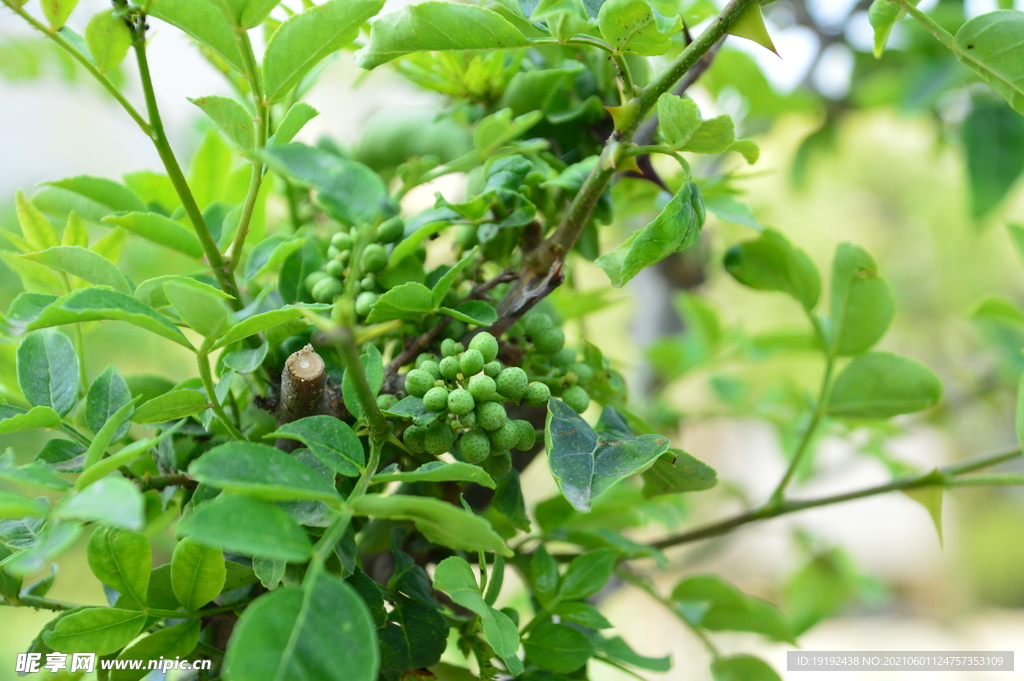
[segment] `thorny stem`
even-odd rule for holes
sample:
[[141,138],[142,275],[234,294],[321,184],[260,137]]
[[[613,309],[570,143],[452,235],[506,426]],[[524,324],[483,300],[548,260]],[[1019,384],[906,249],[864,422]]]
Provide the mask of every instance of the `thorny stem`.
[[147,477],[139,481],[139,488],[142,493],[151,490],[160,490],[174,486],[188,486],[197,484],[194,480],[187,475],[182,473],[169,474]]

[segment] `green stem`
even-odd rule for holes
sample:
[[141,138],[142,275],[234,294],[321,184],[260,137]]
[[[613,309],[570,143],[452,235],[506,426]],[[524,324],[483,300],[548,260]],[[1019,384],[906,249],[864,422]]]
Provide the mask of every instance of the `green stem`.
[[92,440],[87,436],[69,424],[65,423],[62,423],[59,428],[63,432],[79,442],[81,444],[87,447],[92,444]]
[[142,493],[151,490],[161,490],[167,487],[176,486],[182,486],[192,482],[191,478],[185,474],[180,473],[176,474],[169,474],[147,477],[139,482],[139,488]]
[[645,592],[649,596],[679,618],[704,645],[715,660],[721,657],[720,653],[705,631],[685,619],[675,608],[672,602],[662,596],[648,583],[625,568],[616,568],[616,573],[620,578]]
[[636,91],[628,65],[623,55],[619,54],[613,54],[612,59],[615,64],[622,82],[623,94],[623,101],[629,101],[635,97]]
[[73,604],[42,597],[30,595],[23,595],[16,598],[8,597],[1,601],[0,604],[4,604],[15,607],[29,607],[54,611],[66,611],[80,606]]
[[212,340],[206,340],[197,353],[197,363],[202,383],[214,413],[225,427],[234,440],[246,441],[245,437],[226,414],[217,397],[208,354]]
[[151,136],[158,153],[179,198],[183,208],[193,227],[208,261],[223,291],[233,297],[231,303],[235,310],[243,309],[244,305],[232,272],[228,267],[213,237],[170,145],[162,124],[146,54],[145,30],[139,29],[134,32],[134,46],[142,85],[152,130]]
[[370,430],[371,438],[383,441],[388,429],[387,422],[376,401],[376,395],[369,383],[362,365],[352,331],[347,325],[343,325],[332,335],[340,354],[346,373],[350,376],[359,404],[362,409],[364,418]]

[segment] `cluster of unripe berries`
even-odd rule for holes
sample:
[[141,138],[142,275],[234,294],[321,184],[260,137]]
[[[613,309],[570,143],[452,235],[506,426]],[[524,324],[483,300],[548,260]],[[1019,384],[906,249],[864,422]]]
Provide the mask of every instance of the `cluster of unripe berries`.
[[498,342],[492,334],[482,331],[469,342],[469,349],[449,338],[441,344],[442,357],[439,362],[434,354],[423,354],[416,360],[416,368],[406,374],[405,389],[412,396],[421,398],[427,410],[439,413],[439,418],[428,427],[409,425],[402,438],[412,452],[426,452],[435,455],[455,450],[467,462],[481,465],[490,474],[497,477],[507,474],[511,467],[511,449],[528,450],[535,445],[536,431],[528,421],[509,419],[503,403],[507,401],[538,407],[546,405],[551,393],[547,385],[538,382],[530,383],[526,372],[518,367],[505,367],[497,360]]
[[560,399],[580,414],[588,408],[590,401],[590,395],[584,386],[588,385],[594,375],[593,369],[587,364],[577,361],[576,351],[572,348],[565,346],[565,334],[561,328],[554,325],[550,316],[544,313],[535,311],[529,313],[516,325],[527,341],[527,367],[533,375],[544,376],[554,392]]
[[[377,273],[386,267],[388,260],[385,245],[399,240],[404,232],[404,224],[400,217],[393,217],[380,225],[376,231],[376,240],[364,247],[360,255],[358,271],[363,275],[357,283],[358,292],[355,301],[355,312],[361,317],[365,317],[379,297],[379,287],[376,279]],[[305,283],[315,301],[322,303],[330,303],[345,290],[345,281],[352,271],[352,255],[357,235],[343,229],[332,237],[327,253],[328,259],[323,268],[307,276]]]

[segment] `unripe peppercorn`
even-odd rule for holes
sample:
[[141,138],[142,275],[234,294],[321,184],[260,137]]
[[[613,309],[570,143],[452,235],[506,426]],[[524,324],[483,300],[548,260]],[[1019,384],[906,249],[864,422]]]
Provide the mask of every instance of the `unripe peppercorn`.
[[463,337],[467,331],[467,327],[465,323],[459,320],[454,320],[449,322],[445,328],[444,333],[445,338],[457,339]]
[[355,304],[355,313],[361,317],[364,317],[368,315],[379,297],[376,293],[368,291],[364,291],[357,296]]
[[396,242],[403,237],[405,225],[401,217],[395,216],[382,223],[377,229],[377,241],[384,244]]
[[567,370],[576,374],[578,380],[585,383],[590,381],[593,377],[593,370],[589,365],[579,362],[575,362],[568,365]]
[[465,249],[471,248],[477,244],[477,238],[476,236],[477,228],[475,224],[469,224],[465,225],[460,225],[456,231],[456,243],[460,246]]
[[496,379],[496,386],[497,392],[513,401],[518,402],[527,390],[529,382],[527,373],[522,368],[516,367],[510,367],[503,370]]
[[329,275],[333,277],[339,278],[343,276],[346,269],[346,265],[336,260],[329,260],[324,267],[324,271]]
[[475,428],[464,433],[459,440],[459,449],[465,461],[475,464],[479,464],[489,457],[491,450],[490,440],[487,435],[483,430]]
[[427,429],[424,440],[424,445],[428,453],[437,456],[449,451],[454,443],[454,435],[448,423],[444,419],[439,419]]
[[524,395],[523,400],[528,406],[539,407],[546,405],[551,394],[550,389],[545,383],[535,382],[529,385]]
[[473,428],[477,426],[477,419],[475,409],[463,415],[458,416],[458,421],[460,425],[469,428]]
[[434,385],[435,378],[427,372],[420,369],[415,369],[406,374],[405,382],[405,389],[408,394],[413,396],[422,398]]
[[328,259],[335,259],[342,251],[332,245],[327,248],[327,255]]
[[333,277],[326,277],[317,282],[310,293],[317,302],[322,303],[331,303],[337,295],[341,295],[344,291],[344,286],[341,281]]
[[353,246],[353,240],[350,234],[347,232],[342,231],[337,233],[332,237],[331,244],[339,253],[347,250],[351,250]]
[[448,389],[441,387],[433,387],[424,394],[423,401],[426,408],[431,411],[439,412],[447,410],[448,406]]
[[481,404],[478,403],[475,410],[477,418],[477,424],[484,429],[490,431],[499,429],[507,420],[507,416],[503,405],[495,402],[485,402]]
[[449,338],[447,338],[442,341],[440,348],[443,357],[450,357],[458,354],[456,347],[456,341]]
[[406,428],[403,436],[403,440],[407,447],[414,453],[421,453],[425,451],[425,437],[427,429],[419,426],[411,425]]
[[506,419],[500,428],[492,431],[489,435],[491,442],[493,451],[501,451],[510,449],[518,443],[520,435],[519,430],[515,423],[511,419]]
[[430,353],[422,353],[417,356],[415,363],[415,368],[420,368],[421,364],[426,361],[436,361],[436,356]]
[[364,248],[360,261],[361,267],[364,272],[376,272],[382,270],[387,264],[387,256],[384,247],[377,243],[371,243]]
[[563,330],[557,327],[551,327],[541,331],[532,337],[534,345],[538,352],[545,354],[551,355],[556,353],[563,349],[565,341],[565,336]]
[[563,347],[562,349],[548,357],[548,364],[554,367],[566,367],[573,363],[576,358],[576,353],[574,349],[567,347]]
[[330,276],[324,271],[318,270],[311,273],[305,278],[304,283],[307,290],[312,291],[312,290],[318,282]]
[[483,462],[481,466],[492,478],[501,478],[508,474],[511,470],[512,466],[511,455],[509,451],[505,451],[497,453],[492,453],[490,457]]
[[348,263],[351,256],[351,250],[344,250],[339,252],[333,259],[343,263]]
[[460,354],[458,361],[460,372],[465,376],[474,376],[482,371],[485,363],[484,358],[480,351],[472,348]]
[[529,312],[523,319],[524,328],[527,334],[534,336],[544,329],[548,328],[552,326],[552,321],[549,315],[539,312]]
[[379,408],[383,410],[387,410],[394,406],[398,401],[397,397],[392,394],[385,393],[378,396],[376,400]]
[[561,397],[562,401],[578,413],[584,412],[589,405],[590,399],[589,395],[585,389],[578,385],[573,385],[563,391]]
[[536,431],[534,427],[529,421],[523,420],[514,420],[520,437],[514,447],[521,451],[527,451],[533,448],[536,442]]
[[496,361],[492,361],[485,364],[483,369],[483,373],[487,376],[491,377],[496,379],[502,370],[502,366],[500,362]]
[[476,405],[475,401],[469,391],[462,388],[457,388],[449,393],[447,405],[449,412],[459,416],[472,412]]
[[496,385],[495,380],[487,376],[479,375],[470,379],[468,386],[469,391],[478,403],[486,401],[492,398],[496,392]]
[[448,357],[444,357],[439,364],[441,375],[445,380],[452,381],[456,379],[459,372],[459,361],[454,357],[450,356]]
[[370,276],[364,276],[360,281],[360,287],[365,291],[372,291],[375,287],[376,281],[374,277]]
[[419,369],[428,373],[436,380],[441,378],[441,373],[439,364],[433,360],[428,360],[419,365]]
[[479,351],[483,357],[485,363],[494,361],[497,356],[499,348],[497,339],[491,333],[484,331],[473,337],[469,345],[470,349]]

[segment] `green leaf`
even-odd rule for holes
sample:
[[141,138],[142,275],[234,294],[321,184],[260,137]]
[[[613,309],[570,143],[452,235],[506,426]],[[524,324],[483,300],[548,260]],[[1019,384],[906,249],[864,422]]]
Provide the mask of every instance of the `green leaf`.
[[188,100],[201,109],[211,119],[230,141],[243,151],[251,150],[254,146],[255,140],[255,131],[252,118],[246,110],[234,99],[214,95]]
[[474,247],[467,252],[459,261],[440,278],[434,286],[432,293],[432,302],[434,307],[439,306],[443,301],[446,295],[460,273],[468,266],[472,263],[478,251],[478,247]]
[[598,22],[601,33],[617,53],[629,53],[647,56],[663,55],[670,48],[672,36],[682,29],[682,20],[678,16],[670,18],[663,16],[646,0],[608,0],[601,5]]
[[336,417],[327,415],[319,415],[304,418],[282,425],[275,431],[265,436],[266,438],[275,437],[299,441],[304,445],[323,463],[334,471],[346,476],[355,477],[361,473],[365,464],[365,454],[362,444],[350,426]]
[[144,610],[147,605],[147,595],[152,564],[151,551],[147,538],[142,533],[113,528],[101,525],[93,534],[88,544],[88,561],[90,568],[97,579],[120,594],[119,602],[133,610]]
[[[12,557],[4,567],[4,571],[15,576],[26,576],[44,569],[57,557],[69,549],[77,539],[83,527],[77,523],[60,523],[52,518],[43,531],[34,537],[32,542]],[[24,522],[17,533],[27,539],[34,530]]]
[[274,169],[304,186],[317,190],[316,200],[335,218],[351,225],[370,225],[397,213],[397,206],[391,197],[382,179],[368,167],[360,163],[340,157],[326,150],[296,143],[266,147],[261,155]]
[[223,13],[231,24],[238,26],[244,29],[251,29],[262,23],[281,0],[220,0],[219,5]]
[[23,237],[33,250],[41,250],[58,246],[59,242],[54,228],[45,217],[25,195],[19,189],[16,193],[16,211]]
[[176,533],[179,537],[187,536],[202,544],[245,555],[287,562],[306,562],[311,554],[311,546],[304,530],[282,509],[272,503],[248,496],[224,493],[212,501],[198,505],[192,514],[184,517],[179,521]]
[[943,394],[943,384],[928,367],[912,359],[887,352],[872,352],[860,356],[851,361],[835,379],[828,401],[828,414],[836,417],[856,419],[884,419],[929,408],[941,401]]
[[180,317],[194,330],[211,339],[219,337],[230,325],[230,313],[222,298],[198,288],[175,280],[164,284],[165,295]]
[[541,604],[546,606],[553,603],[559,588],[560,578],[557,564],[544,545],[540,543],[532,556],[530,566],[530,580],[534,588],[534,592]]
[[5,519],[20,519],[27,516],[36,517],[45,517],[48,512],[48,508],[43,504],[36,500],[16,494],[7,492],[0,492],[0,518]]
[[854,598],[860,589],[862,578],[857,572],[849,557],[839,548],[831,548],[816,554],[804,565],[789,577],[785,589],[785,609],[792,623],[794,634],[799,636],[823,619],[830,616]]
[[26,328],[33,330],[61,325],[91,321],[114,320],[123,321],[146,330],[173,341],[191,350],[192,346],[181,332],[170,319],[130,296],[105,288],[91,287],[78,290],[62,297],[46,308],[35,321],[31,322]]
[[103,222],[119,226],[149,241],[182,253],[198,260],[203,258],[204,254],[202,247],[193,230],[170,218],[157,213],[145,212],[131,212],[123,214],[111,215],[103,218]]
[[187,536],[179,542],[174,550],[171,562],[171,585],[176,598],[188,612],[194,612],[214,599],[222,592],[226,579],[226,569],[224,555],[220,549],[203,545]]
[[113,608],[88,608],[60,618],[55,627],[43,634],[43,642],[54,650],[65,653],[87,652],[99,655],[107,655],[116,651],[128,644],[142,631],[148,616],[142,611]]
[[394,319],[414,319],[432,311],[435,307],[431,290],[424,285],[417,282],[406,282],[383,293],[373,306],[367,319],[367,323],[378,323]]
[[83,466],[86,470],[95,464],[102,458],[111,442],[115,433],[120,429],[122,425],[131,415],[139,398],[134,398],[127,403],[121,406],[105,421],[103,425],[96,433],[88,447]]
[[700,191],[694,183],[686,181],[658,216],[644,228],[635,232],[614,251],[595,259],[595,264],[606,272],[613,286],[621,287],[645,268],[656,263],[671,254],[685,248],[695,240],[704,221],[704,210]]
[[755,2],[747,5],[738,18],[729,29],[729,34],[751,40],[779,56],[765,25],[760,3]]
[[[868,20],[874,31],[874,40],[873,53],[876,58],[880,57],[883,53],[890,34],[896,23],[905,16],[905,10],[889,0],[873,0],[868,10]],[[916,5],[920,0],[911,0],[912,4]]]
[[1000,101],[983,101],[975,105],[962,124],[961,135],[965,153],[970,190],[972,215],[976,220],[986,215],[1001,203],[1024,171],[1024,121],[1018,113]]
[[269,343],[263,342],[258,348],[252,349],[241,349],[224,354],[222,361],[223,366],[240,374],[245,374],[252,373],[259,369],[267,355],[269,350]]
[[705,463],[679,449],[669,449],[666,453],[659,457],[651,467],[643,473],[643,497],[650,498],[665,495],[707,490],[716,486],[718,482],[716,471]]
[[563,602],[550,609],[551,614],[557,616],[562,620],[572,622],[593,629],[605,629],[614,627],[595,607],[584,601],[576,601],[574,602]]
[[879,341],[888,328],[893,318],[895,306],[893,295],[889,284],[879,273],[875,262],[869,253],[860,247],[849,243],[842,243],[837,248],[833,261],[831,287],[830,315],[832,326],[832,354],[837,355],[852,355],[866,351]]
[[483,301],[475,300],[463,302],[458,308],[454,309],[446,307],[439,307],[438,311],[468,324],[480,326],[487,326],[494,323],[498,317],[496,310],[493,306]]
[[714,631],[745,631],[758,633],[778,641],[794,642],[790,624],[777,606],[765,600],[745,594],[713,575],[700,575],[685,579],[676,586],[670,599],[675,603],[675,611],[691,625]]
[[304,463],[278,449],[263,444],[243,442],[230,442],[213,448],[191,463],[188,470],[191,477],[200,482],[227,491],[239,492],[251,496],[269,500],[290,500],[305,499],[318,500],[337,507],[341,505],[341,499],[331,482]]
[[514,469],[495,480],[497,486],[491,504],[491,508],[503,516],[514,527],[528,533],[531,531],[531,523],[526,511],[525,502],[518,472]]
[[378,631],[381,648],[381,669],[400,672],[434,666],[440,659],[446,648],[449,626],[444,617],[433,607],[399,597],[388,615],[387,624]]
[[278,125],[276,131],[267,145],[282,145],[291,142],[299,131],[313,118],[320,114],[315,108],[304,102],[296,102],[289,109]]
[[137,531],[142,530],[145,524],[144,502],[141,494],[134,484],[118,475],[113,475],[104,478],[76,494],[56,509],[56,515],[63,518],[102,523],[109,526]]
[[671,669],[671,656],[656,658],[644,656],[637,653],[620,637],[615,637],[610,639],[597,638],[594,642],[598,653],[603,654],[616,661],[630,666],[657,672],[664,673]]
[[814,264],[804,251],[793,246],[783,234],[775,230],[765,228],[757,238],[733,246],[725,253],[724,262],[726,270],[739,282],[754,289],[783,292],[794,298],[808,311],[814,309],[820,294],[820,276]]
[[60,491],[68,490],[72,485],[57,474],[52,467],[42,462],[35,461],[19,467],[15,465],[13,449],[7,449],[0,457],[0,479],[6,480],[20,484],[33,486]]
[[[575,509],[588,513],[593,499],[624,478],[643,471],[668,449],[669,439],[656,435],[635,436],[620,432],[597,432],[570,407],[560,400],[552,398],[548,404],[545,438],[549,467],[564,496]],[[601,420],[615,418],[613,409],[606,408]]]
[[57,429],[61,424],[61,416],[50,407],[41,406],[34,407],[28,411],[9,405],[0,405],[0,435],[35,428],[46,428]]
[[517,627],[505,614],[489,605],[485,601],[469,564],[460,557],[448,557],[436,566],[434,577],[434,587],[448,594],[453,602],[466,608],[480,616],[485,637],[497,656],[505,660],[514,659],[520,643]]
[[369,44],[356,52],[356,64],[365,69],[370,69],[403,55],[423,51],[472,50],[503,49],[528,46],[529,42],[519,29],[496,12],[474,5],[430,1],[404,8],[379,18],[372,24]]
[[1024,64],[1016,57],[1024,43],[1024,12],[1012,10],[999,10],[978,16],[966,22],[957,30],[954,39],[957,57],[1004,97],[1018,113],[1024,114]]
[[526,661],[544,669],[559,674],[568,674],[582,668],[594,653],[594,647],[590,640],[581,632],[568,626],[549,622],[536,626],[524,642]]
[[[114,365],[110,365],[93,382],[88,391],[86,399],[85,416],[86,423],[93,433],[98,433],[109,419],[119,410],[131,401],[132,397],[127,384]],[[129,424],[123,423],[110,439],[114,442],[119,441],[128,432]]]
[[389,466],[372,477],[371,484],[379,484],[397,481],[406,482],[437,481],[459,481],[472,482],[491,489],[495,489],[495,481],[479,466],[462,462],[447,463],[440,461],[431,461],[412,471],[399,471],[397,465]]
[[132,43],[132,36],[124,17],[115,14],[113,8],[96,13],[90,20],[85,30],[85,40],[91,55],[99,71],[105,72],[119,65],[124,59]]
[[171,305],[164,290],[164,284],[171,282],[177,282],[203,291],[211,295],[220,297],[230,301],[232,297],[215,287],[192,278],[179,275],[163,275],[143,281],[136,289],[134,293],[135,297],[146,305],[155,308],[165,307]]
[[[122,211],[145,211],[145,205],[131,189],[110,179],[85,175],[80,175],[43,184],[59,188],[75,194],[96,204],[107,213]],[[78,243],[77,245],[83,246],[86,244]],[[71,218],[69,214],[69,223]]]
[[[384,370],[382,358],[379,350],[373,344],[366,344],[366,350],[360,357],[360,362],[371,391],[374,396],[378,394],[383,383],[383,376]],[[363,415],[363,409],[354,386],[351,374],[346,371],[342,381],[342,393],[345,405],[351,414],[360,419]]]
[[169,437],[176,431],[176,427],[164,430],[158,437],[135,441],[113,455],[103,459],[90,466],[86,466],[86,470],[79,477],[75,484],[79,490],[84,489],[96,481],[101,479],[119,467],[132,463],[135,459],[144,454],[163,440]]
[[37,318],[47,306],[57,300],[58,296],[43,293],[23,292],[17,295],[11,303],[6,314],[6,320],[10,335],[19,335],[24,331],[26,326]]
[[509,558],[512,554],[500,536],[495,533],[488,522],[480,517],[437,499],[402,495],[385,496],[370,494],[357,498],[352,504],[354,512],[358,515],[413,521],[419,531],[430,541],[452,548],[470,551],[494,551]]
[[293,254],[305,245],[307,237],[290,238],[283,235],[276,235],[257,244],[249,254],[246,261],[245,272],[245,280],[249,281],[263,276],[270,273],[284,262]]
[[686,143],[681,146],[680,150],[698,153],[712,154],[723,153],[730,150],[735,143],[735,130],[733,120],[727,115],[721,115],[714,118],[702,121],[699,127],[691,134]]
[[307,310],[314,310],[329,309],[330,305],[304,304],[300,306],[287,305],[276,310],[272,310],[251,316],[239,322],[233,326],[218,340],[213,349],[221,348],[272,328],[304,317]]
[[674,149],[680,149],[700,126],[701,122],[701,114],[698,106],[692,99],[677,96],[670,93],[663,93],[659,98],[657,104],[658,122],[659,128],[667,144]]
[[153,0],[149,6],[149,14],[180,29],[213,51],[239,73],[245,73],[244,65],[235,38],[233,29],[217,6],[208,0]]
[[601,549],[584,553],[573,559],[561,581],[561,587],[558,592],[557,597],[561,600],[575,600],[584,598],[600,591],[606,584],[610,578],[619,552],[608,549]]
[[211,204],[225,198],[234,160],[233,150],[223,138],[215,130],[208,130],[189,162],[187,179],[195,199],[200,208],[204,210]]
[[[347,46],[358,36],[361,25],[380,11],[384,0],[330,0],[320,5],[311,7],[285,21],[275,32],[267,46],[263,67],[264,79],[267,98],[272,102],[277,101],[286,96],[315,65],[328,55]],[[279,140],[279,144],[289,140]]]
[[351,586],[334,575],[319,572],[301,588],[291,587],[280,588],[262,596],[245,610],[238,622],[228,645],[224,665],[224,678],[249,681],[376,681],[378,677],[379,653],[373,621],[365,603]]
[[434,412],[427,409],[421,398],[411,396],[407,396],[394,405],[390,408],[382,411],[385,415],[394,416],[411,419],[415,425],[426,427],[435,422],[439,417],[439,412]]
[[183,418],[200,412],[210,407],[209,401],[205,395],[197,390],[183,389],[169,392],[145,402],[133,413],[131,420],[136,423],[142,424],[163,423]]
[[[18,385],[25,398],[31,405],[50,407],[61,416],[68,414],[77,402],[79,371],[79,362],[70,338],[55,330],[47,329],[29,333],[17,349],[16,364]],[[38,329],[39,319],[30,326]]]
[[44,15],[49,23],[51,29],[55,31],[63,27],[71,13],[77,5],[78,0],[41,0],[40,5]]
[[150,660],[169,660],[188,656],[196,647],[201,631],[201,621],[195,619],[170,626],[150,634],[123,650],[118,656],[117,660],[144,660],[143,669],[114,668],[110,675],[111,681],[138,681],[151,672],[145,668]]
[[714,681],[782,681],[781,677],[767,663],[760,659],[749,655],[736,655],[715,659],[711,665],[712,674]]
[[21,257],[73,275],[93,284],[112,287],[115,291],[131,295],[131,289],[123,273],[112,263],[101,255],[80,246],[57,246],[44,250],[26,254]]

